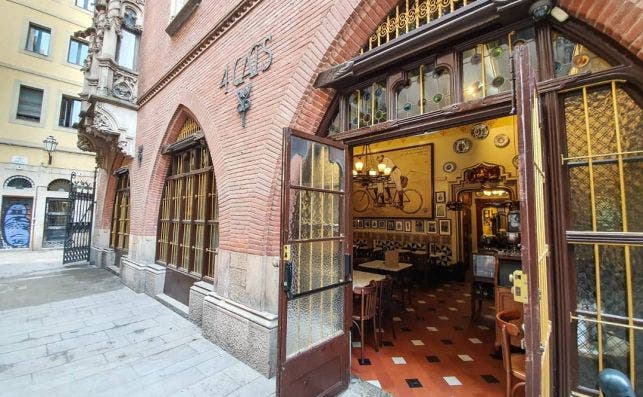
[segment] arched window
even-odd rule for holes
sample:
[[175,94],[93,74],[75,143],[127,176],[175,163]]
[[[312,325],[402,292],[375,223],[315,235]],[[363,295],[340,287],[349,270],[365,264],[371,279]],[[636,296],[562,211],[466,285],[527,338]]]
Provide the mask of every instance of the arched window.
[[18,189],[32,189],[33,187],[33,182],[29,179],[27,177],[21,176],[14,176],[7,179],[4,186],[6,187]]
[[128,251],[130,208],[130,189],[129,172],[126,170],[117,174],[116,190],[113,209],[112,220],[110,235],[110,247],[122,251]]
[[69,192],[70,185],[70,181],[66,179],[56,179],[49,183],[49,184],[47,188],[48,191]]
[[[201,131],[193,129],[198,126],[194,120],[188,119],[179,133],[179,145],[169,145],[172,159],[163,191],[159,216],[157,251],[157,261],[171,268],[200,278],[213,279],[215,259],[219,240],[218,203],[215,176],[209,151],[203,139],[192,139]],[[193,142],[186,143],[189,139]]]
[[119,65],[128,69],[135,70],[137,69],[137,59],[140,37],[140,30],[136,23],[137,21],[137,14],[132,8],[126,8],[124,14],[121,32],[117,39],[116,60]]

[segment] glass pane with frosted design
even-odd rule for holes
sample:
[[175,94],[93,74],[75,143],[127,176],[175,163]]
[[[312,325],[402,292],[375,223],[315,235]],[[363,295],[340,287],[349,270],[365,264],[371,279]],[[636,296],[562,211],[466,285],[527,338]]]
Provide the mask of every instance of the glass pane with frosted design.
[[296,243],[291,245],[291,260],[293,267],[292,292],[296,294],[338,283],[344,281],[344,257],[341,241],[316,241],[314,242]]
[[288,302],[287,317],[286,354],[290,357],[343,333],[344,309],[344,287],[337,287],[325,291],[297,298]]
[[299,186],[339,191],[343,190],[344,184],[344,167],[345,159],[343,150],[300,138],[292,135],[291,142],[290,177],[290,184],[293,186]]
[[289,239],[293,240],[308,239],[316,239],[340,236],[341,231],[343,200],[343,195],[339,194],[304,190],[299,190],[291,189],[290,194]]
[[617,88],[617,98],[620,130],[621,134],[621,150],[624,152],[630,152],[643,150],[643,134],[640,132],[643,131],[643,109],[621,88]]
[[567,96],[563,99],[565,116],[566,152],[566,157],[574,157],[587,156],[588,150],[585,114],[583,104],[583,100],[580,91]]
[[591,199],[590,193],[589,174],[589,168],[585,166],[579,166],[568,169],[569,181],[569,191],[570,229],[580,231],[588,231],[592,230]]
[[616,153],[618,150],[617,144],[612,92],[610,85],[604,85],[587,91],[588,121],[588,127],[591,134],[591,147],[592,155],[603,155]]
[[594,164],[593,169],[593,177],[595,201],[596,223],[596,227],[597,231],[601,231],[616,232],[623,231],[621,200],[621,190],[619,180],[619,173],[618,164],[613,163],[611,164]]
[[397,95],[397,118],[403,118],[418,115],[420,114],[420,73],[419,68],[408,72],[407,76],[409,84],[399,89]]
[[600,272],[601,294],[602,313],[623,316],[627,316],[627,290],[625,264],[625,252],[623,246],[609,246],[601,245],[599,248]]
[[596,288],[595,267],[594,246],[577,244],[579,245],[573,245],[573,255],[576,272],[576,293],[577,309],[592,312],[596,312],[597,308],[596,301]]
[[629,376],[629,360],[630,346],[628,334],[628,329],[618,326],[602,325],[603,367],[616,369]]
[[592,389],[598,389],[598,329],[596,324],[591,322],[579,320],[576,327],[577,339],[577,355],[578,365],[579,385]]

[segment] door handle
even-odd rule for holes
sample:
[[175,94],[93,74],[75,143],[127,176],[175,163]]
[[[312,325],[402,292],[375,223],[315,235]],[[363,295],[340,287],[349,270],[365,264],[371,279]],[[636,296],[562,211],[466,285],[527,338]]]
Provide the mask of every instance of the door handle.
[[292,287],[293,275],[293,266],[291,261],[287,261],[286,263],[285,261],[285,274],[284,276],[285,278],[283,287],[285,292],[288,299],[292,299],[293,297]]

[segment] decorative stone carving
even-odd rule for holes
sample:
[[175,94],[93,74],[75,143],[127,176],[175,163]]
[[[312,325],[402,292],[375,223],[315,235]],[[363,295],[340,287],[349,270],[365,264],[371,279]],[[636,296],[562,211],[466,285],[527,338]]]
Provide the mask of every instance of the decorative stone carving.
[[134,103],[137,99],[135,94],[136,90],[137,81],[135,77],[124,73],[119,71],[115,71],[112,86],[111,92],[114,97],[127,101]]
[[113,132],[114,128],[108,117],[102,113],[97,111],[94,115],[93,120],[92,127],[97,130],[101,132],[106,133]]
[[95,149],[93,143],[84,135],[78,135],[77,146],[80,150],[91,152],[95,152]]

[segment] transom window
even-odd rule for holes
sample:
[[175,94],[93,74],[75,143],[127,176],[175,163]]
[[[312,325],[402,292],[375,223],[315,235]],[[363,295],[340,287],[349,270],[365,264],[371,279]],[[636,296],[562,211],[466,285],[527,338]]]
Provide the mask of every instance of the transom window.
[[129,172],[125,171],[117,175],[116,189],[113,209],[110,238],[110,247],[122,251],[128,251],[130,216],[130,187]]
[[28,178],[21,176],[13,176],[6,180],[4,186],[6,187],[18,189],[32,189],[33,187],[33,183]]
[[421,66],[408,72],[407,77],[408,83],[398,88],[397,95],[397,118],[403,118],[422,114],[443,108],[443,107],[452,103],[451,88],[451,78],[450,71],[444,67],[436,68],[431,65],[421,65]]
[[70,186],[70,181],[66,179],[58,179],[54,180],[50,183],[49,184],[47,188],[48,191],[69,192]]
[[32,52],[42,55],[47,56],[49,55],[49,51],[51,36],[51,30],[47,28],[31,23],[30,22],[29,29],[25,49]]
[[[157,250],[157,261],[171,268],[213,281],[215,261],[219,240],[218,203],[216,181],[209,151],[203,139],[193,142],[191,147],[173,152],[170,169],[164,187],[160,208]],[[195,135],[192,131],[184,134],[182,130],[178,137],[185,137],[179,141],[186,141]],[[189,118],[183,130],[191,131],[196,123]]]

